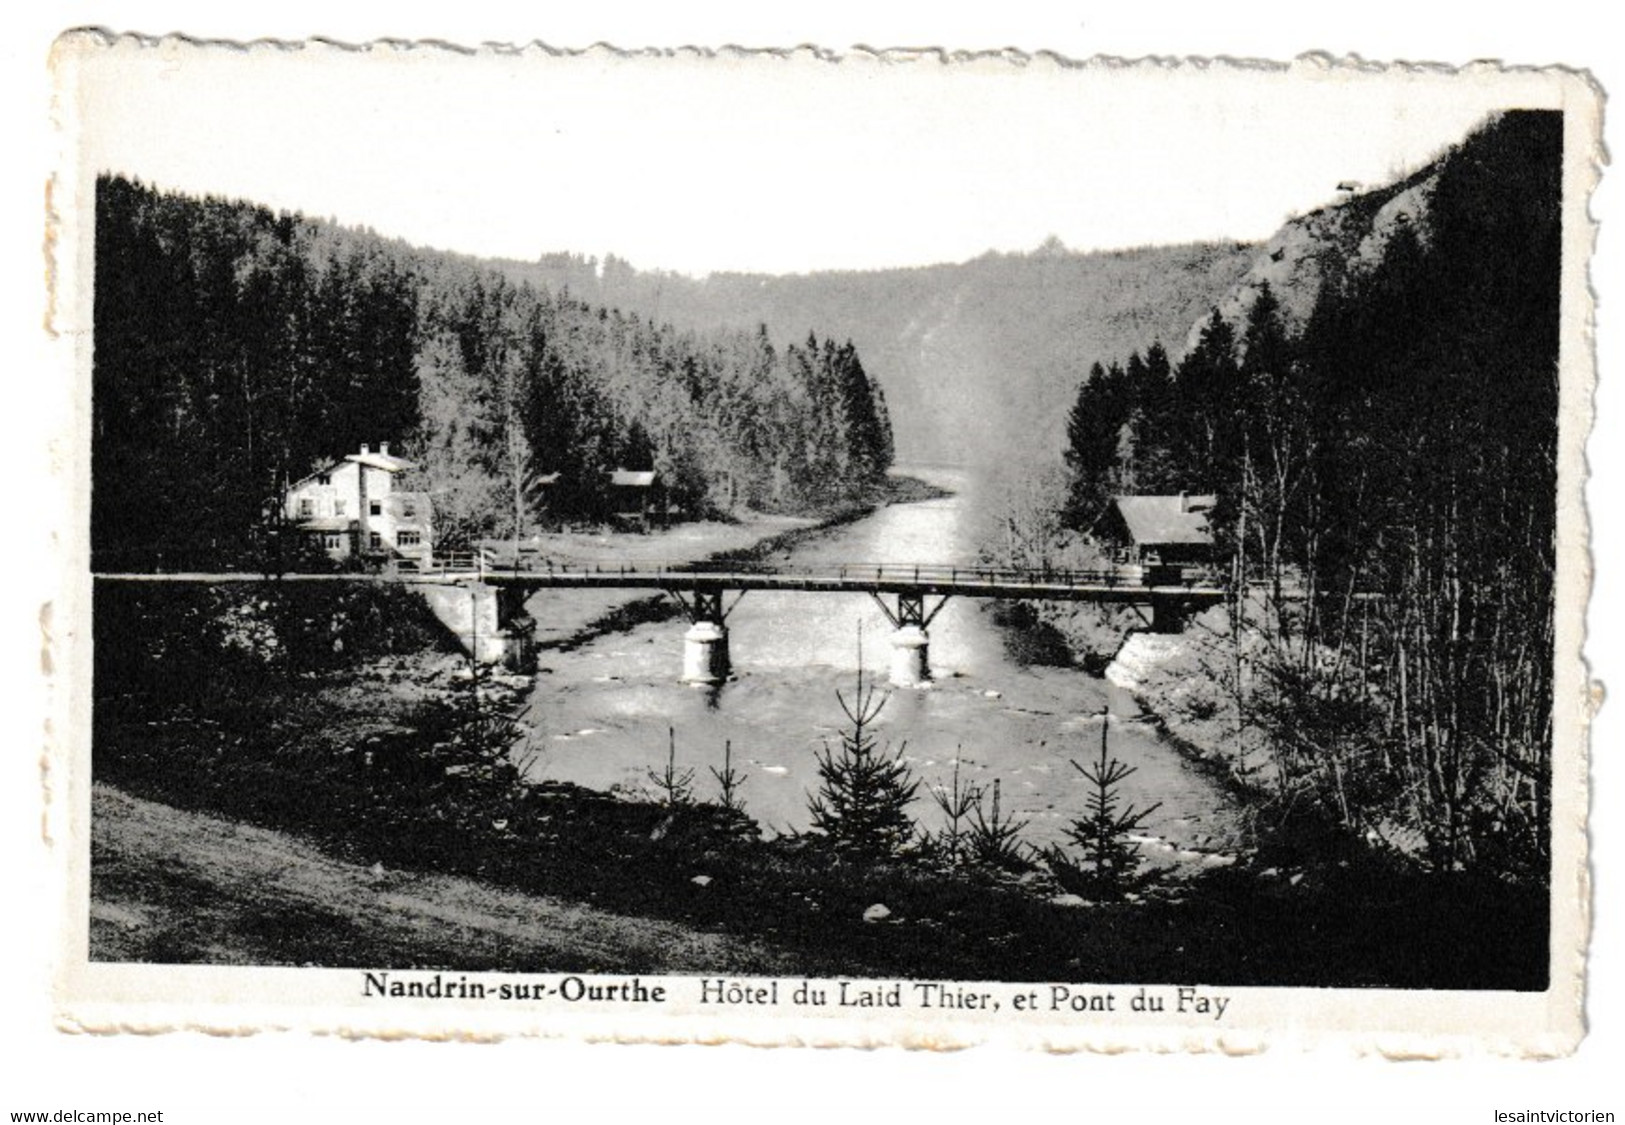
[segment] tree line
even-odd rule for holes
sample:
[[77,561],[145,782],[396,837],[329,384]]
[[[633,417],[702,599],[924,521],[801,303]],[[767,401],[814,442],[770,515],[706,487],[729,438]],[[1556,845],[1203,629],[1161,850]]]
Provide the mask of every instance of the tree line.
[[778,347],[764,325],[752,331],[689,332],[512,279],[479,261],[241,202],[168,193],[110,174],[97,179],[94,318],[92,537],[96,551],[137,552],[162,547],[223,560],[250,540],[269,496],[363,442],[386,442],[421,466],[407,485],[431,493],[441,540],[525,533],[552,522],[603,520],[614,508],[607,475],[614,467],[658,471],[665,501],[694,516],[750,508],[796,512],[840,502],[879,486],[893,458],[891,428],[882,392],[851,344],[816,337]]
[[1549,856],[1557,478],[1561,116],[1531,112],[1503,114],[1440,160],[1431,202],[1421,217],[1393,222],[1379,260],[1320,297],[1301,333],[1284,329],[1276,294],[1261,284],[1243,323],[1234,327],[1214,310],[1193,348],[1175,365],[1158,344],[1120,364],[1093,367],[1069,418],[1067,519],[1087,529],[1116,493],[1215,492],[1220,500],[1211,522],[1232,587],[1230,691],[1237,753],[1252,740],[1267,749],[1269,784],[1281,809],[1313,807],[1339,824],[1444,869],[1544,878]]

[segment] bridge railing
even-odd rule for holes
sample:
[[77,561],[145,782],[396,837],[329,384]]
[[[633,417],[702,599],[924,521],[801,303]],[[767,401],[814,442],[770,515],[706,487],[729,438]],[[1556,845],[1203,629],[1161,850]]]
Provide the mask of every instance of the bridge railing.
[[[509,552],[507,556],[489,550],[438,552],[426,571],[443,574],[540,575],[641,578],[715,576],[720,580],[743,576],[886,583],[907,583],[911,585],[1068,586],[1145,587],[1148,583],[1148,573],[1138,566],[1095,568],[1008,568],[973,566],[879,563],[840,563],[823,566],[788,566],[756,560],[670,561],[561,560]],[[1175,584],[1191,588],[1217,588],[1217,582],[1210,576],[1196,570],[1184,570]]]
[[430,557],[421,559],[407,558],[396,560],[396,569],[405,573],[438,574],[460,574],[495,569],[485,564],[489,561],[482,552],[466,550],[438,550]]

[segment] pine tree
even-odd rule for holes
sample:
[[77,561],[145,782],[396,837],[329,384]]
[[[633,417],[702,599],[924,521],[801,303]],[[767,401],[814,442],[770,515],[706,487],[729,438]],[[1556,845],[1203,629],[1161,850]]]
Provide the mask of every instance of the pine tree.
[[1129,376],[1117,362],[1104,369],[1098,362],[1092,365],[1069,415],[1065,459],[1072,472],[1068,517],[1073,526],[1086,528],[1094,522],[1115,492],[1121,491],[1125,428],[1131,422],[1134,402]]
[[693,803],[693,784],[695,773],[694,768],[678,769],[675,760],[675,729],[668,726],[668,755],[663,769],[659,771],[648,769],[646,773],[657,794],[657,803],[667,807],[685,807]]
[[[1074,761],[1070,762],[1090,785],[1085,816],[1072,822],[1064,832],[1082,851],[1082,884],[1099,899],[1117,899],[1134,883],[1139,862],[1138,845],[1128,839],[1161,804],[1156,803],[1142,810],[1122,807],[1119,785],[1137,770],[1110,756],[1108,745],[1109,713],[1102,711],[1102,735],[1098,759],[1086,767]],[[1051,852],[1052,865],[1059,875],[1065,873],[1078,874],[1062,852],[1056,849]]]
[[[853,348],[809,335],[805,345],[777,353],[764,326],[753,332],[683,332],[626,311],[596,307],[473,261],[382,240],[375,235],[246,204],[159,192],[106,175],[97,190],[92,532],[95,550],[226,563],[234,546],[251,540],[268,494],[362,442],[392,440],[419,466],[412,488],[433,494],[440,540],[522,535],[545,513],[528,486],[535,476],[561,474],[546,494],[545,515],[555,519],[607,519],[611,468],[655,468],[667,498],[689,511],[746,504],[784,510],[826,501],[878,483],[893,459],[891,430],[882,395]],[[588,290],[630,299],[641,281],[625,262],[610,258]]]
[[1143,381],[1134,389],[1137,403],[1137,447],[1139,486],[1142,492],[1150,494],[1166,494],[1179,491],[1183,487],[1182,452],[1179,448],[1176,422],[1177,404],[1171,364],[1167,352],[1159,342],[1154,342],[1146,352]]
[[1200,334],[1198,343],[1179,365],[1176,380],[1180,413],[1179,440],[1188,451],[1190,477],[1186,487],[1194,491],[1218,491],[1235,459],[1236,416],[1239,406],[1235,331],[1215,307]]
[[855,694],[850,702],[839,690],[836,697],[851,726],[840,734],[838,752],[826,743],[818,758],[820,789],[810,802],[814,830],[824,835],[837,853],[856,859],[879,860],[898,856],[908,847],[915,830],[907,811],[919,784],[902,758],[902,749],[890,756],[880,747],[871,727],[888,700],[872,682],[866,683],[860,663]]

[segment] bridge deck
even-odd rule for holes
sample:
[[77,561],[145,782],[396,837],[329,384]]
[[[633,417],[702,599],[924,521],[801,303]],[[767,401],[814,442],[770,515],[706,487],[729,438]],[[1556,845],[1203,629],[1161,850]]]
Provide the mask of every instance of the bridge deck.
[[1221,601],[1224,592],[1217,584],[1189,576],[1183,582],[1153,584],[1137,568],[1057,571],[1019,571],[988,568],[859,564],[814,568],[790,568],[731,563],[720,566],[580,564],[497,568],[451,560],[451,564],[390,574],[334,574],[290,573],[275,577],[249,572],[150,574],[141,573],[97,574],[97,579],[140,582],[355,581],[436,584],[478,581],[495,586],[517,586],[526,589],[642,589],[690,592],[696,590],[842,592],[982,598],[1115,602],[1138,602],[1165,598],[1197,603]]
[[803,573],[774,574],[748,571],[725,571],[596,573],[559,571],[553,573],[487,572],[482,580],[493,585],[517,585],[529,589],[564,588],[638,588],[685,591],[705,589],[876,593],[1011,599],[1119,601],[1138,601],[1154,595],[1168,595],[1203,600],[1223,597],[1218,587],[1189,585],[1157,586],[1125,581],[1093,581],[1037,576],[1026,578],[985,578],[967,574],[956,575],[866,574],[859,572],[819,574]]

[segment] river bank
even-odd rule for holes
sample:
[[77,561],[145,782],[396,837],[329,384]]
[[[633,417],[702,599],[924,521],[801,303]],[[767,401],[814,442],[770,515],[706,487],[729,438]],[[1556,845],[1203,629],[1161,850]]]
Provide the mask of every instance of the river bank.
[[545,788],[519,800],[491,803],[461,795],[454,807],[479,816],[448,822],[434,814],[440,803],[414,804],[393,825],[355,824],[335,840],[292,812],[192,811],[99,782],[94,795],[89,953],[92,960],[518,972],[722,972],[781,976],[1263,986],[1540,989],[1546,985],[1546,960],[1529,955],[1544,925],[1544,898],[1464,881],[1377,880],[1342,871],[1320,886],[1217,871],[1178,899],[1095,905],[1036,897],[1021,888],[907,864],[851,865],[794,844],[732,839],[706,829],[707,819],[584,793]]
[[[1379,874],[1400,867],[1425,877],[1428,865],[1424,835],[1399,817],[1367,820],[1356,832],[1329,797],[1304,780],[1305,767],[1300,761],[1297,776],[1286,776],[1265,724],[1281,718],[1281,704],[1269,697],[1272,641],[1258,622],[1268,616],[1261,594],[1249,596],[1238,636],[1229,605],[1215,606],[1193,616],[1179,634],[1158,634],[1127,618],[1126,612],[1045,606],[1033,615],[1083,667],[1095,664],[1104,650],[1113,652],[1096,673],[1133,700],[1143,718],[1195,768],[1221,785],[1247,810],[1249,866],[1299,880],[1323,880],[1329,866],[1359,866]],[[1238,675],[1244,687],[1245,701],[1237,701]]]
[[520,971],[539,965],[566,972],[700,972],[775,976],[795,969],[792,957],[755,942],[545,895],[522,894],[478,879],[344,860],[298,836],[215,815],[186,811],[97,784],[92,793],[92,881],[89,928],[94,960],[258,965],[311,964],[407,968],[456,967],[471,971]]
[[[803,517],[746,512],[733,522],[703,521],[640,533],[627,531],[563,532],[541,534],[526,541],[526,551],[559,564],[661,564],[680,566],[727,561],[760,561],[788,551],[807,540],[867,516],[878,507],[945,495],[944,491],[914,477],[894,473],[879,493]],[[599,591],[589,600],[567,592],[542,590],[527,599],[527,611],[535,623],[534,641],[538,651],[569,650],[596,638],[623,631],[640,623],[667,620],[681,612],[668,598],[636,591]]]

